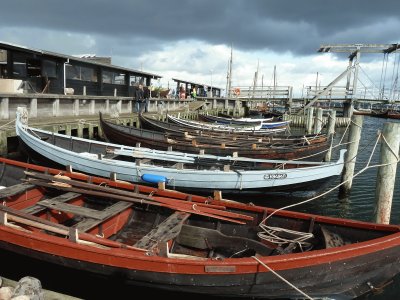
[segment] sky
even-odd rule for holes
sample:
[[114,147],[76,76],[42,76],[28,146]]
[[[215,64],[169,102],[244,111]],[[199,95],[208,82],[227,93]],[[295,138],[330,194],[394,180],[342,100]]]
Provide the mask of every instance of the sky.
[[[332,1],[312,0],[137,0],[2,0],[0,4],[0,41],[71,55],[92,54],[99,56],[111,56],[113,64],[156,74],[163,77],[156,85],[176,87],[171,78],[176,78],[215,86],[225,89],[229,57],[232,46],[233,57],[232,86],[252,86],[258,64],[258,86],[273,85],[273,71],[275,65],[277,84],[281,86],[293,86],[295,95],[301,96],[303,86],[318,85],[325,86],[346,69],[348,62],[347,55],[316,52],[321,44],[365,44],[376,43],[383,44],[400,42],[400,0],[365,1],[361,0],[336,0]],[[382,86],[383,72],[388,86],[393,83],[397,73],[398,54],[390,54],[386,68],[383,54],[361,54],[360,86]]]

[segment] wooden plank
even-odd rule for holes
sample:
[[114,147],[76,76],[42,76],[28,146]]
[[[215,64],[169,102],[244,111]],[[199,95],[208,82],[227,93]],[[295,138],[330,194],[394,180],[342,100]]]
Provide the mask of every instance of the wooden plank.
[[73,226],[81,232],[85,232],[96,226],[100,224],[106,220],[118,214],[132,206],[132,203],[131,203],[120,201],[110,206],[103,210],[104,216],[102,219],[86,218]]
[[36,186],[35,185],[27,183],[23,183],[19,184],[13,185],[12,186],[4,188],[5,189],[0,190],[0,198],[4,198],[9,197],[26,192],[27,190],[31,189]]
[[[47,200],[49,200],[61,202],[67,202],[71,200],[80,196],[82,195],[78,193],[69,192],[65,193],[56,197]],[[37,213],[45,211],[47,208],[42,205],[38,204],[35,204],[35,205],[28,207],[22,210],[24,212],[30,214],[37,214]]]
[[184,222],[190,215],[189,213],[177,212],[171,215],[156,227],[150,231],[150,232],[135,243],[134,247],[150,250],[152,249],[160,243],[166,242],[178,236],[181,230],[182,226]]
[[103,211],[101,211],[93,209],[75,205],[60,202],[51,200],[52,199],[47,199],[39,202],[37,203],[39,204],[50,209],[61,211],[68,213],[72,213],[72,214],[81,216],[88,217],[101,220],[104,216]]

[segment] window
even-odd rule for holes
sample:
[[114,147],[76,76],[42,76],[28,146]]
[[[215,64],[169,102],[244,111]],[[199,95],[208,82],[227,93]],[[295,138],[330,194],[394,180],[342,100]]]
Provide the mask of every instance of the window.
[[68,79],[79,80],[84,81],[97,82],[97,74],[94,68],[79,66],[68,64],[66,66],[66,78]]
[[102,74],[102,79],[103,83],[116,84],[121,85],[125,85],[126,83],[126,76],[124,73],[120,73],[109,71],[103,71]]
[[50,78],[56,78],[57,76],[57,63],[53,61],[47,60],[43,60],[42,71],[42,76],[46,76]]
[[36,77],[41,76],[41,64],[40,60],[36,59],[27,59],[26,62],[27,71],[27,75],[30,77]]

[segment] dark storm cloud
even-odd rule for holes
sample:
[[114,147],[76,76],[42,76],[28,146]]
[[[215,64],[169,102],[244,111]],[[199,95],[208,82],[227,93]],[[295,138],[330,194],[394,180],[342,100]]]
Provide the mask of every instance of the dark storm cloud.
[[399,22],[400,1],[394,0],[373,1],[355,0],[337,0],[333,1],[311,0],[298,1],[280,0],[145,0],[122,0],[118,1],[100,0],[71,0],[67,1],[51,0],[2,0],[0,12],[0,27],[38,28],[63,32],[90,34],[96,38],[96,50],[106,52],[114,48],[120,55],[140,53],[149,49],[157,49],[162,43],[193,39],[215,44],[233,44],[235,48],[244,50],[267,49],[278,52],[290,51],[296,54],[313,54],[320,43],[381,43],[398,42],[400,36],[395,25]]

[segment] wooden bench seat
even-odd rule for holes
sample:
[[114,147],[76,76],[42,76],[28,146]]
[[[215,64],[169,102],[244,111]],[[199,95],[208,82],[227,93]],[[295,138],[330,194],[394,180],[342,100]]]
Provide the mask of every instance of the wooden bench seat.
[[27,183],[21,183],[19,184],[13,185],[0,190],[0,199],[10,197],[19,194],[21,194],[34,187],[35,187],[35,185]]
[[[50,199],[45,199],[48,200],[49,200],[57,202],[67,202],[71,200],[80,196],[81,196],[81,194],[72,192],[68,192],[66,193]],[[23,209],[23,212],[31,214],[36,214],[44,211],[48,208],[43,205],[39,204],[42,202],[40,200],[38,203],[32,206]]]
[[121,201],[120,201],[108,207],[102,211],[104,216],[100,219],[93,218],[89,217],[85,217],[84,219],[73,226],[73,227],[77,229],[81,232],[85,232],[100,224],[106,220],[122,212],[132,206],[132,203]]

